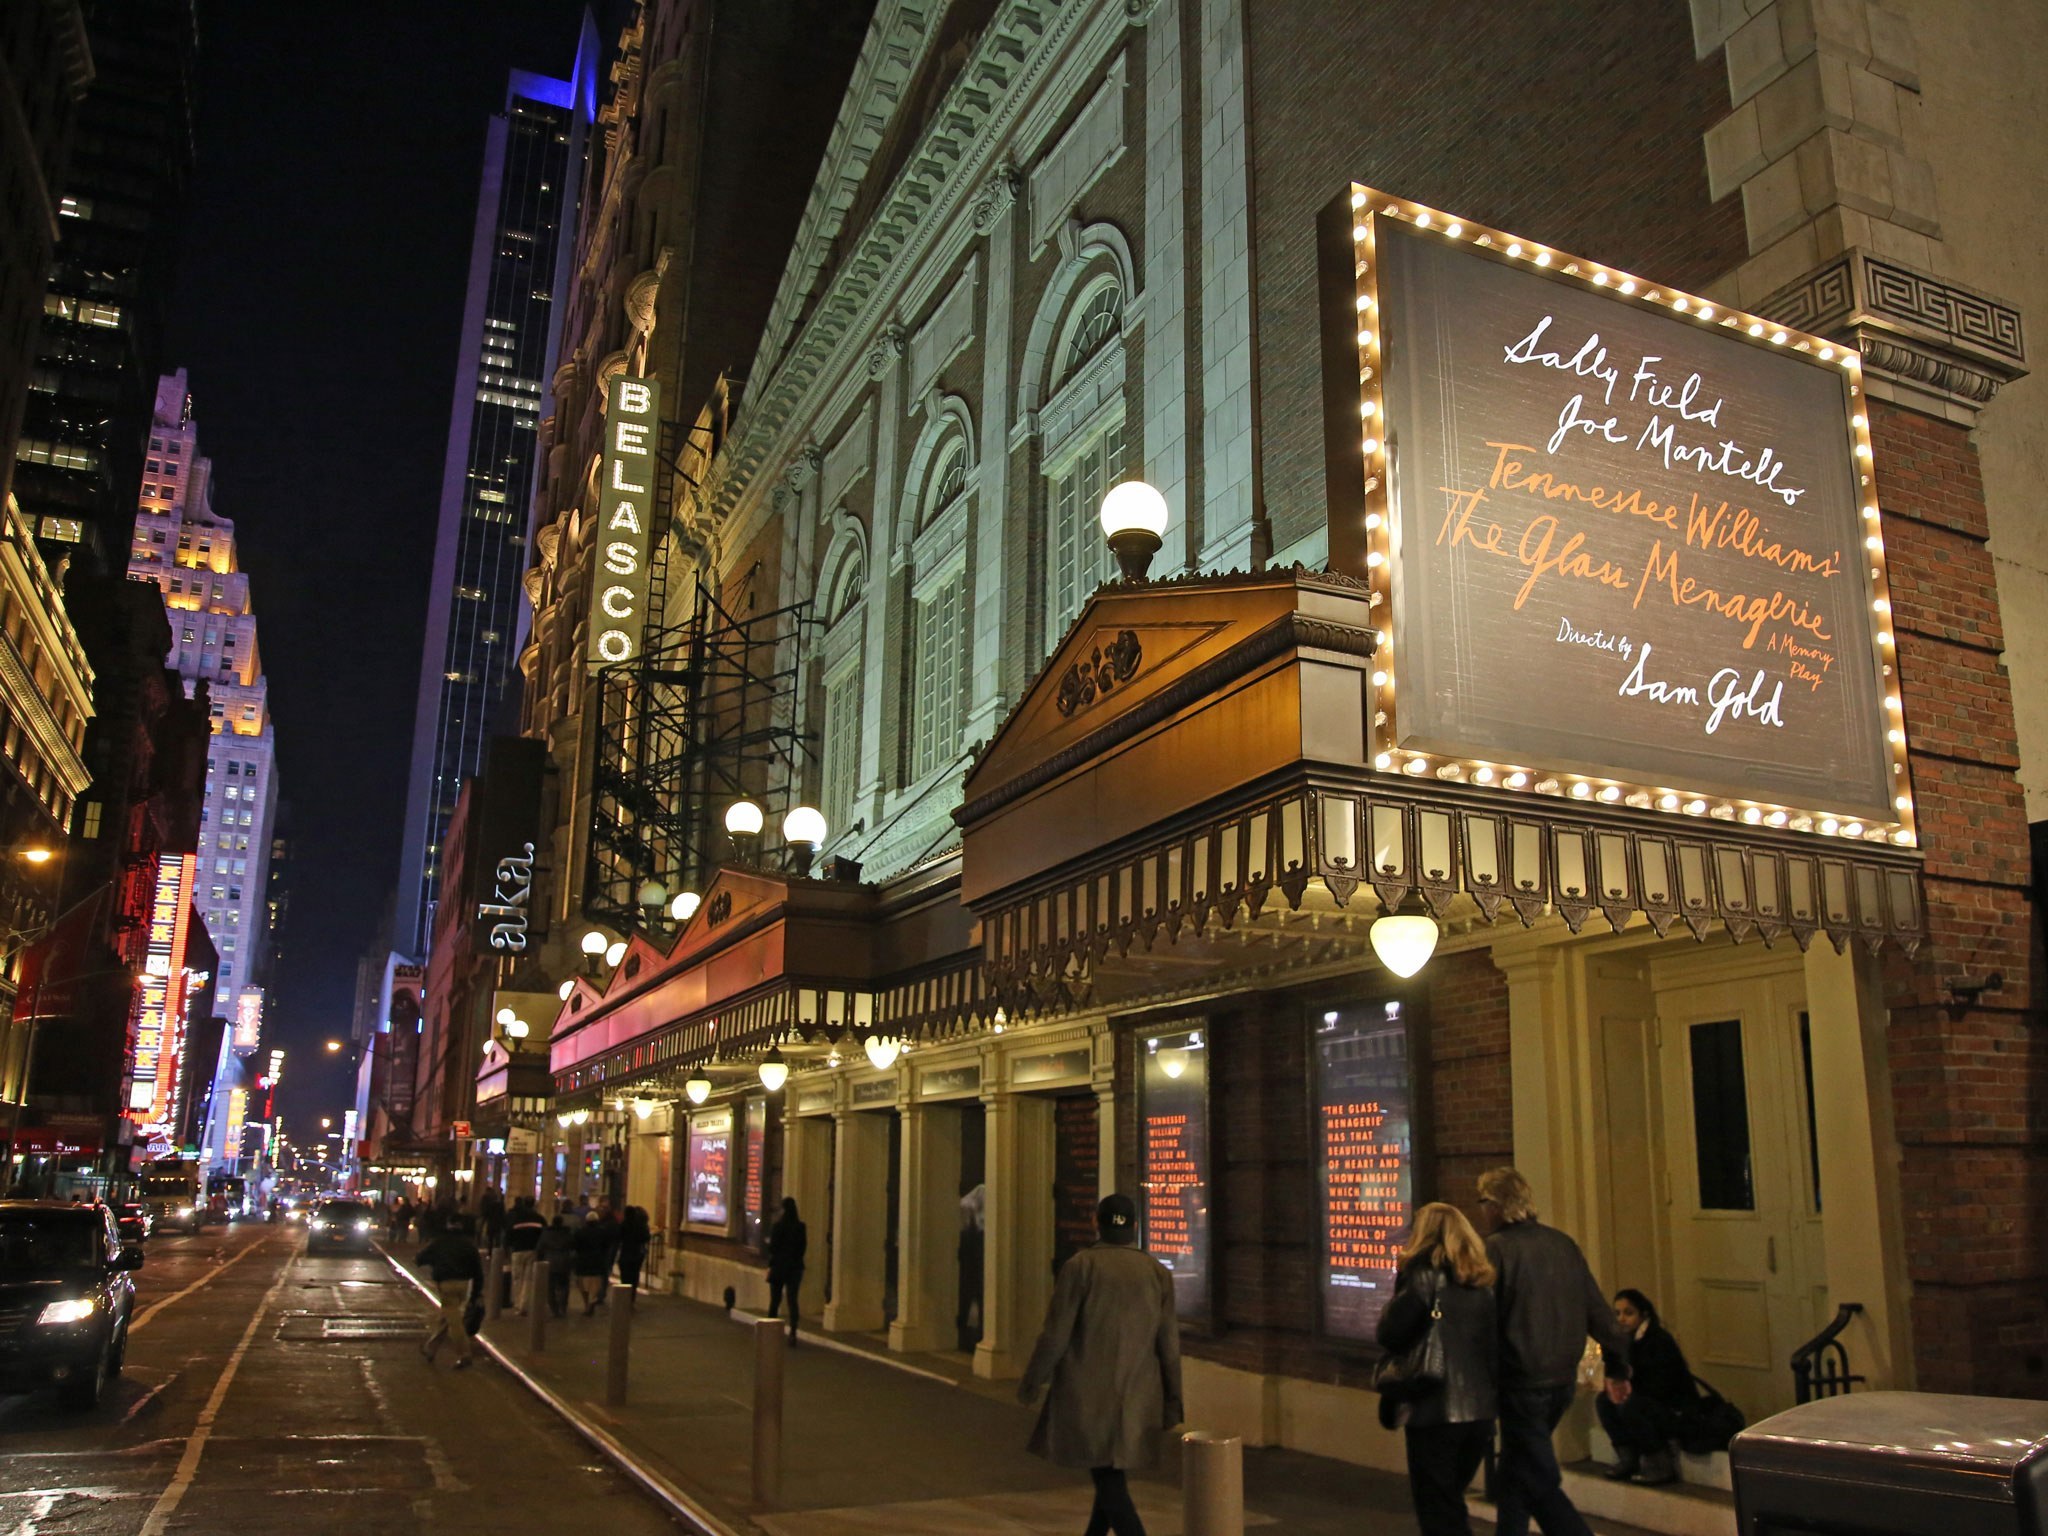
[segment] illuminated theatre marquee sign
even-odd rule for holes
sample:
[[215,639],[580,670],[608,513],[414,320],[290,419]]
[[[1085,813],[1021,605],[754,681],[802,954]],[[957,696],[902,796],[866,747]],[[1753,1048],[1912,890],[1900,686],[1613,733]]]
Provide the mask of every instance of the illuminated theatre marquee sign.
[[630,661],[640,653],[646,606],[659,420],[659,385],[655,379],[619,376],[610,380],[603,451],[600,459],[597,539],[587,660],[593,669]]
[[1382,634],[1375,662],[1374,763],[1384,771],[1905,846],[1916,841],[1860,359],[1836,345],[1568,254],[1355,185],[1324,214],[1325,389],[1330,467],[1332,566],[1366,576]]

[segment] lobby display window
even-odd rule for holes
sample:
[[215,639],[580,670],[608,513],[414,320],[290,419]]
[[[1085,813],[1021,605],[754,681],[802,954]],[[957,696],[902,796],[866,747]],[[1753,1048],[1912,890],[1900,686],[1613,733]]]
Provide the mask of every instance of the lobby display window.
[[1310,1114],[1318,1177],[1318,1291],[1323,1334],[1333,1339],[1370,1345],[1377,1322],[1393,1292],[1400,1249],[1416,1202],[1415,1063],[1409,1004],[1396,998],[1310,1008]]
[[744,1138],[743,1208],[741,1214],[741,1239],[750,1247],[759,1247],[764,1228],[764,1210],[766,1194],[767,1100],[757,1095],[746,1101],[743,1118]]
[[1144,1246],[1173,1276],[1177,1316],[1199,1321],[1209,1316],[1211,1289],[1211,1170],[1209,1140],[1209,1034],[1205,1027],[1158,1033],[1147,1032],[1138,1036],[1140,1211]]
[[685,1223],[691,1229],[723,1236],[729,1231],[732,1166],[733,1111],[728,1107],[692,1116],[689,1123],[685,1201]]

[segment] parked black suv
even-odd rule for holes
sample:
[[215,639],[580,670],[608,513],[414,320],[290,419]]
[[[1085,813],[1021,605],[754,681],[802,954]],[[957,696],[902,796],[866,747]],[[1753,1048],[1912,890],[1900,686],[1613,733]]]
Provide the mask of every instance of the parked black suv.
[[121,1243],[111,1209],[28,1201],[0,1201],[0,1391],[24,1391],[55,1385],[70,1407],[94,1408],[123,1364],[135,1289],[131,1271],[142,1267],[142,1251]]

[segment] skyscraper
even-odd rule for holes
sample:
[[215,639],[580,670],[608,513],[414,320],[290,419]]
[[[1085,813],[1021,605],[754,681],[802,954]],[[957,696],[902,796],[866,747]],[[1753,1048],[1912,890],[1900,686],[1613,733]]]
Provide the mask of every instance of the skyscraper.
[[[202,913],[218,953],[217,998],[230,1023],[220,1056],[221,1069],[232,1074],[260,1042],[269,937],[269,866],[278,801],[274,738],[247,574],[239,568],[234,522],[212,509],[210,460],[199,454],[186,373],[181,368],[159,384],[128,568],[130,578],[158,583],[172,628],[171,665],[192,697],[203,683],[209,692],[212,727],[190,902]],[[240,1149],[220,1146],[217,1126],[210,1154],[232,1161]],[[216,1082],[216,1118],[226,1100]]]
[[436,891],[441,845],[463,779],[479,771],[485,744],[512,688],[522,622],[521,604],[540,421],[551,407],[548,371],[571,276],[577,202],[589,125],[595,113],[599,53],[596,31],[586,13],[572,75],[566,80],[513,71],[502,111],[490,121],[479,194],[429,597],[402,849],[395,942],[404,951],[424,953]]

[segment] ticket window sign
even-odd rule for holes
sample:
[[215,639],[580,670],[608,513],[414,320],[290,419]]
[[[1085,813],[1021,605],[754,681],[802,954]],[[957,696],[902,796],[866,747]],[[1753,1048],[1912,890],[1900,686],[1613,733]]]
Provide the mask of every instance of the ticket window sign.
[[690,1225],[724,1233],[729,1226],[733,1149],[733,1113],[729,1108],[693,1116],[689,1124],[685,1221]]
[[599,475],[596,539],[587,660],[592,670],[632,661],[641,651],[648,593],[657,452],[660,433],[660,387],[656,379],[615,376],[609,383]]
[[1368,1342],[1394,1289],[1399,1251],[1409,1226],[1414,1201],[1411,1057],[1404,1003],[1394,1000],[1318,1010],[1311,1014],[1312,1108],[1319,1172],[1320,1235],[1319,1286],[1324,1333],[1333,1338]]
[[1147,1249],[1172,1274],[1178,1315],[1184,1318],[1205,1318],[1209,1309],[1210,1272],[1209,1035],[1205,1027],[1140,1036],[1140,1144],[1143,1240]]

